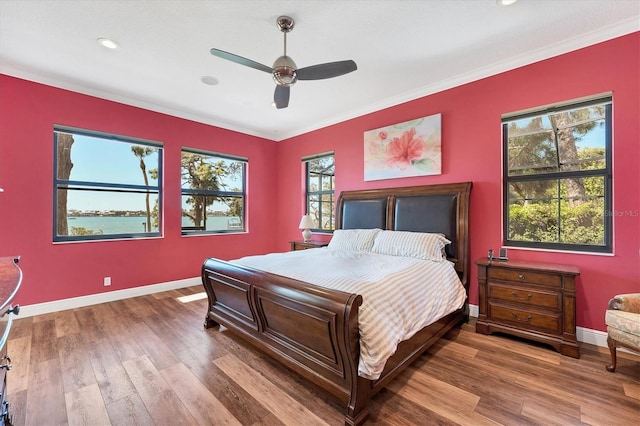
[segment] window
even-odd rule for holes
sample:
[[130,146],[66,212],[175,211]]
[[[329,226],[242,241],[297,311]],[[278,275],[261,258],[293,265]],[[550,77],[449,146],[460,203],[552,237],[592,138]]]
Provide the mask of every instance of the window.
[[53,241],[70,241],[149,237],[160,236],[161,219],[162,145],[152,142],[62,127],[54,127],[54,222]]
[[306,166],[306,199],[307,213],[313,218],[315,225],[312,231],[333,231],[335,227],[334,202],[335,174],[334,153],[328,153],[302,159]]
[[182,234],[241,232],[245,232],[245,180],[247,159],[183,148],[181,158],[182,218]]
[[606,97],[503,118],[504,166],[504,233],[506,245],[536,248],[596,252],[612,252],[611,187],[612,105],[610,97]]

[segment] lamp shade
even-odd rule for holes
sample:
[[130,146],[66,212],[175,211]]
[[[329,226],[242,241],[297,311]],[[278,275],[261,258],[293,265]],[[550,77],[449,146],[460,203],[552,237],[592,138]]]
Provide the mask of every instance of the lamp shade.
[[311,216],[307,214],[303,215],[299,225],[299,229],[309,229],[314,228],[315,224]]

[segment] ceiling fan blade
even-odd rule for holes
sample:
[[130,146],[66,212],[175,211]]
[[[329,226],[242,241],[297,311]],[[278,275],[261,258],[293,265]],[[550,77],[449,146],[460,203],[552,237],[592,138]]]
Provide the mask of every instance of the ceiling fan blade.
[[289,103],[290,93],[290,87],[286,86],[281,86],[277,85],[275,89],[274,98],[274,102],[277,109],[281,109],[287,107]]
[[218,49],[212,48],[210,51],[212,55],[246,66],[269,73],[272,73],[272,68],[268,66],[259,63],[243,57],[227,52]]
[[352,60],[347,60],[343,61],[340,61],[315,65],[295,70],[298,80],[315,80],[331,78],[343,75],[357,70],[357,64]]

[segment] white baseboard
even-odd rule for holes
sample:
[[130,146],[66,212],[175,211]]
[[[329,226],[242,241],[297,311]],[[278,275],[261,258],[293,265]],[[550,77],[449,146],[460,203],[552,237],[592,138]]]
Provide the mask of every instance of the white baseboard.
[[[201,285],[201,278],[199,277],[185,279],[115,291],[96,294],[31,305],[20,306],[20,317],[28,317],[77,308],[129,298],[197,285]],[[578,341],[603,347],[607,347],[607,333],[602,331],[594,330],[577,326],[576,335]],[[477,318],[479,314],[479,306],[470,304],[469,306],[470,316]]]
[[479,306],[475,305],[469,304],[469,315],[472,317],[477,318],[479,315]]
[[[576,336],[578,341],[598,346],[604,347],[608,347],[607,342],[607,332],[590,329],[586,328],[578,327],[576,329]],[[625,348],[620,348],[621,351]]]
[[[608,347],[607,342],[607,333],[602,331],[595,330],[581,327],[576,327],[576,337],[578,341],[598,346],[604,347]],[[469,308],[470,311],[469,316],[477,318],[479,314],[479,307],[476,305],[471,305],[470,303]]]
[[150,294],[202,284],[201,277],[194,277],[185,279],[155,284],[114,291],[47,302],[31,305],[20,306],[20,317],[27,317],[55,312],[82,307]]

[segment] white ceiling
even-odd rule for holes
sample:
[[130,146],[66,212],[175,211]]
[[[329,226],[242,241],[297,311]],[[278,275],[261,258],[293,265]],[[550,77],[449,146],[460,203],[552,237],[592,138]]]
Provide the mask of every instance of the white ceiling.
[[[640,0],[521,0],[510,6],[499,6],[495,0],[211,0],[207,1],[121,0],[0,0],[0,73],[30,80],[274,140],[280,140],[579,48],[640,30]],[[287,52],[300,67],[353,58],[359,69],[353,73],[327,80],[299,81],[291,89],[289,108],[278,110],[271,106],[275,84],[269,74],[212,56],[209,51],[213,46],[270,66],[283,52],[283,36],[274,23],[278,15],[288,15],[295,19],[295,28],[287,37]],[[118,42],[121,48],[111,51],[97,44],[98,37],[108,37]],[[219,84],[211,87],[199,81],[203,75],[218,78]]]

